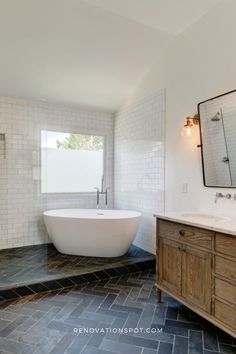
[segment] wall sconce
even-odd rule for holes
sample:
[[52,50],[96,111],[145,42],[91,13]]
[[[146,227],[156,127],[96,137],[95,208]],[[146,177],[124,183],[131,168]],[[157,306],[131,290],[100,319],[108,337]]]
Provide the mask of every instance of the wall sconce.
[[192,128],[194,125],[198,125],[199,123],[199,118],[198,114],[196,114],[192,117],[186,117],[186,122],[182,130],[182,136],[187,136],[188,138],[191,134]]

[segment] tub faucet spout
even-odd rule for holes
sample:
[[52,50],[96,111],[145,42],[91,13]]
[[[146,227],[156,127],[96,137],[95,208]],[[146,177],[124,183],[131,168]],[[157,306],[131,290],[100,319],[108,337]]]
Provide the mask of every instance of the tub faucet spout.
[[108,188],[104,189],[104,176],[102,176],[101,185],[101,190],[100,192],[99,187],[95,187],[94,189],[98,192],[96,192],[97,198],[97,209],[99,208],[100,200],[100,195],[105,195],[105,207],[107,210],[108,206]]
[[106,209],[108,208],[108,191],[106,187],[105,195],[105,199]]

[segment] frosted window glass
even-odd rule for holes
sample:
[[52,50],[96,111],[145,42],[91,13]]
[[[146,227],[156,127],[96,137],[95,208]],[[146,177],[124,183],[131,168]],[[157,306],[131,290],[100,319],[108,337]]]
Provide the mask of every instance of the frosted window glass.
[[47,131],[41,131],[41,193],[58,193],[93,192],[95,186],[100,186],[103,173],[104,141],[104,137],[84,134],[75,134]]

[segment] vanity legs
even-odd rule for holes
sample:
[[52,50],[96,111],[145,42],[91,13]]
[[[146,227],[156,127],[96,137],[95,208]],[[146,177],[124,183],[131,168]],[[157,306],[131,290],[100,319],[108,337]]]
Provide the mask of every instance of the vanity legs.
[[162,291],[161,290],[157,288],[157,299],[158,303],[161,303],[161,299]]

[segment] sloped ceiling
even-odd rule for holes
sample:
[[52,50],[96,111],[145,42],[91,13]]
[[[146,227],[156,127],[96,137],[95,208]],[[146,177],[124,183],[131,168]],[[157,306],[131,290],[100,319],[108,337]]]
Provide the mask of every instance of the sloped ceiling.
[[116,14],[150,27],[166,32],[172,35],[177,35],[179,34],[205,14],[221,0],[85,0],[86,2],[94,5]]
[[[218,0],[86,0],[0,0],[0,94],[5,95],[45,100],[82,106],[109,111],[115,111],[136,87],[143,76],[178,32],[193,22],[212,7]],[[176,12],[176,3],[184,8],[185,13]],[[179,14],[173,22],[175,13]],[[195,15],[191,9],[197,10]],[[192,7],[186,5],[191,3]]]

